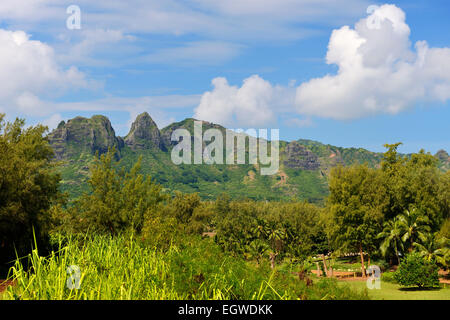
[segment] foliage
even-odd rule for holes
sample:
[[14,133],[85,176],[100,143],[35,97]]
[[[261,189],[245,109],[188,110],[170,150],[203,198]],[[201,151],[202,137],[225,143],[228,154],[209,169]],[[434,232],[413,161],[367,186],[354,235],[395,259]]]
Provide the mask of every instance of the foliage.
[[50,217],[46,214],[52,204],[57,202],[62,198],[58,188],[60,176],[56,174],[52,162],[53,152],[44,135],[47,128],[41,125],[24,128],[25,120],[17,119],[12,123],[5,123],[3,114],[0,114],[0,251],[0,264],[15,258],[15,250],[19,255],[24,254],[31,248],[34,231],[38,241],[43,247],[48,231],[52,224]]
[[438,233],[437,236],[441,238],[445,238],[450,239],[450,218],[447,218],[442,225],[441,228]]
[[215,202],[216,217],[215,222],[216,240],[225,250],[245,255],[249,258],[255,258],[259,263],[261,259],[269,257],[274,265],[276,260],[280,261],[287,257],[305,259],[308,255],[315,254],[318,249],[322,251],[323,234],[319,219],[320,209],[311,204],[300,202],[274,202],[266,203],[251,201],[231,201],[225,197],[221,197]]
[[377,170],[368,168],[366,164],[347,168],[340,166],[332,170],[330,181],[330,195],[328,202],[329,213],[331,217],[329,221],[329,228],[335,248],[344,251],[356,251],[361,253],[362,271],[364,275],[363,251],[372,252],[378,247],[377,234],[379,234],[383,217],[380,211],[376,205],[379,201],[379,176]]
[[399,226],[403,233],[402,239],[403,243],[408,243],[410,251],[412,250],[414,242],[419,240],[425,240],[425,234],[429,233],[430,229],[428,225],[429,221],[428,217],[424,213],[414,208],[411,210],[406,210],[404,214],[398,215]]
[[[15,281],[17,285],[8,287],[4,299],[49,299],[68,300],[87,299],[91,300],[134,299],[247,299],[367,299],[367,295],[354,292],[348,288],[339,286],[336,281],[326,279],[309,286],[303,281],[287,273],[272,271],[265,266],[255,267],[238,258],[225,254],[219,247],[209,240],[202,240],[196,237],[185,239],[177,245],[173,245],[164,253],[142,243],[133,237],[128,238],[122,236],[96,235],[91,237],[79,238],[58,238],[59,250],[46,257],[42,257],[35,248],[27,258],[32,267],[29,271],[25,270],[22,260],[17,260],[10,274],[10,279]],[[80,289],[69,289],[66,284],[70,275],[66,271],[71,264],[80,267]]]
[[384,282],[393,283],[397,283],[395,276],[395,272],[383,272],[381,275],[381,281]]
[[405,286],[416,286],[420,288],[438,286],[439,284],[438,268],[436,264],[433,260],[429,261],[423,257],[418,253],[414,252],[407,255],[405,259],[400,264],[396,272],[394,278],[400,285]]
[[422,237],[420,242],[414,242],[413,245],[416,251],[423,257],[428,261],[436,261],[437,264],[445,268],[449,267],[450,261],[450,239],[444,237],[440,237],[438,233],[432,234],[428,233]]
[[397,263],[400,264],[399,254],[403,252],[404,247],[402,239],[402,232],[403,230],[401,222],[398,216],[393,219],[385,222],[383,231],[379,235],[378,233],[378,238],[384,239],[380,247],[381,252],[385,257],[389,253],[389,249],[393,250],[397,259]]
[[421,243],[429,233],[438,231],[446,220],[449,212],[449,203],[446,196],[450,190],[450,186],[447,173],[442,173],[437,166],[437,159],[422,150],[418,153],[405,156],[398,154],[397,149],[401,143],[384,146],[388,149],[383,155],[380,168],[372,169],[365,165],[361,165],[348,168],[338,167],[332,170],[330,178],[330,194],[327,205],[327,214],[322,218],[327,227],[327,234],[334,248],[345,252],[358,250],[377,255],[378,248],[384,256],[390,259],[394,254],[398,263],[400,255],[406,250],[411,253],[415,242]]
[[[146,213],[165,199],[160,186],[154,183],[150,177],[139,174],[141,159],[128,171],[123,168],[117,170],[115,160],[115,150],[111,149],[108,153],[101,155],[93,164],[89,181],[91,193],[85,193],[75,201],[73,206],[69,208],[67,212],[61,211],[59,216],[62,221],[72,221],[71,225],[76,225],[75,230],[84,232],[88,230],[95,232],[117,234],[126,231],[134,231],[138,232],[142,229]],[[63,229],[68,226],[62,225]]]
[[401,143],[390,145],[385,145],[388,149],[384,156],[381,166],[382,180],[382,188],[379,189],[384,193],[383,198],[385,200],[380,202],[380,208],[386,219],[391,219],[396,216],[414,208],[421,211],[428,219],[428,223],[433,230],[437,229],[442,223],[449,206],[448,201],[441,198],[441,194],[448,192],[449,185],[445,185],[443,179],[443,173],[440,172],[437,166],[437,159],[431,155],[425,153],[423,149],[418,153],[412,154],[409,158],[398,154],[397,149]]

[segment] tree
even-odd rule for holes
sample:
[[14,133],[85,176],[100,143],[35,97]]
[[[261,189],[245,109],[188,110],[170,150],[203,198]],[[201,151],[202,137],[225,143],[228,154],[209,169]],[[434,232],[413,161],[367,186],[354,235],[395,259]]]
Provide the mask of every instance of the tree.
[[[440,179],[439,187],[438,200],[440,204],[441,208],[442,216],[443,216],[444,224],[447,223],[449,226],[449,231],[450,229],[450,175],[450,171],[448,171],[443,174],[441,174]],[[450,235],[447,237],[450,238]]]
[[267,243],[262,240],[258,239],[254,240],[248,245],[247,250],[249,253],[250,258],[255,259],[256,259],[258,265],[259,265],[263,257],[270,248],[267,244]]
[[362,276],[366,277],[364,262],[364,250],[369,251],[377,246],[377,236],[381,230],[381,226],[383,217],[377,206],[379,202],[379,177],[376,170],[368,168],[366,164],[347,168],[341,166],[337,167],[332,170],[329,184],[330,188],[330,195],[328,199],[328,209],[331,216],[329,220],[329,228],[334,245],[339,249],[345,251],[358,251],[360,254]]
[[201,204],[199,195],[197,193],[191,194],[184,194],[180,192],[176,192],[175,197],[170,201],[169,205],[173,212],[173,214],[179,222],[185,225],[189,222],[194,213],[194,210]]
[[449,181],[444,180],[446,176],[441,173],[438,168],[438,160],[430,154],[426,153],[422,150],[409,156],[403,156],[397,153],[397,149],[402,143],[391,144],[384,145],[389,149],[384,153],[381,165],[381,177],[382,184],[379,191],[382,196],[380,203],[380,209],[387,220],[391,219],[400,214],[404,213],[412,208],[419,208],[428,218],[430,227],[436,231],[442,223],[449,210],[449,202],[444,195],[448,194]]
[[276,258],[279,254],[281,250],[283,245],[283,241],[285,237],[285,231],[276,227],[277,226],[271,225],[273,226],[268,226],[267,231],[267,236],[270,244],[271,250],[269,253],[271,264],[271,268],[274,269],[275,265],[275,260]]
[[260,218],[256,218],[256,224],[251,230],[255,237],[259,239],[267,237],[268,234],[266,233],[268,232],[267,221],[264,221],[266,220]]
[[97,158],[91,170],[91,176],[89,180],[89,185],[91,189],[91,193],[86,193],[78,199],[77,199],[73,208],[69,209],[69,213],[74,216],[79,223],[82,231],[90,230],[102,233],[109,233],[114,235],[126,231],[134,231],[139,233],[142,228],[146,214],[166,198],[161,192],[161,187],[153,182],[150,176],[145,177],[139,173],[140,169],[141,157],[138,161],[129,171],[117,168],[119,164],[114,161],[116,150],[112,149],[106,153]]
[[428,217],[423,214],[422,211],[417,209],[416,207],[411,210],[406,210],[405,213],[398,216],[399,226],[403,233],[402,240],[405,244],[409,240],[409,252],[411,252],[413,248],[413,243],[419,239],[425,239],[425,234],[430,231],[428,224],[429,220]]
[[435,261],[439,264],[446,268],[447,268],[450,261],[450,240],[444,237],[439,237],[439,233],[432,234],[428,233],[419,242],[414,242],[413,245],[416,251],[424,258],[428,261]]
[[381,252],[385,257],[390,249],[392,249],[396,255],[398,264],[400,264],[399,251],[403,251],[404,246],[401,237],[403,233],[403,229],[400,222],[399,218],[397,216],[393,219],[385,222],[383,232],[379,233],[378,238],[384,239],[380,247]]
[[394,279],[402,286],[416,286],[420,288],[438,286],[439,284],[438,268],[434,261],[428,261],[422,257],[419,253],[414,252],[407,255],[405,260],[401,262],[397,270],[394,275]]
[[54,170],[54,163],[52,163],[53,151],[44,135],[48,128],[41,125],[24,128],[25,120],[17,119],[12,123],[5,123],[4,114],[0,114],[0,261],[11,260],[15,255],[15,249],[20,255],[32,248],[34,230],[40,248],[44,247],[45,240],[52,223],[48,211],[53,204],[60,200],[62,195],[59,191],[60,176]]

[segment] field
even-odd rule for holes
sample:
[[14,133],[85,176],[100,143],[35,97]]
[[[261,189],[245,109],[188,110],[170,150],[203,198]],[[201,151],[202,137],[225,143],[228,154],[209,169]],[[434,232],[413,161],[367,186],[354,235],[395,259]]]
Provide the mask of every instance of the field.
[[442,284],[440,288],[432,289],[419,290],[415,288],[400,288],[399,285],[382,281],[381,284],[381,289],[367,289],[365,281],[339,281],[343,285],[348,286],[352,289],[362,291],[366,290],[370,299],[375,300],[450,300],[450,286],[448,285]]
[[[31,254],[16,261],[9,275],[8,282],[15,285],[3,288],[0,299],[5,300],[15,299],[48,300],[95,300],[110,299],[123,300],[148,299],[153,300],[172,299],[254,299],[258,300],[275,299],[359,299],[382,300],[450,300],[450,286],[445,284],[433,289],[402,288],[398,285],[385,281],[381,281],[381,289],[368,289],[365,280],[357,279],[340,280],[321,278],[311,275],[305,277],[313,280],[311,284],[299,279],[295,265],[283,264],[272,270],[266,265],[257,266],[253,263],[225,253],[210,239],[191,238],[179,244],[170,246],[167,250],[158,250],[132,237],[94,236],[90,238],[70,238],[58,237],[53,244],[58,248],[47,257],[40,256],[38,250],[33,250]],[[77,266],[70,272],[66,269],[70,266]],[[345,267],[358,267],[346,262]],[[80,269],[77,279],[76,268]],[[70,289],[71,285],[80,287]]]
[[[101,236],[96,236],[89,239],[59,239],[57,244],[60,248],[47,257],[41,257],[36,249],[27,257],[18,260],[11,270],[9,279],[15,283],[2,294],[1,299],[48,300],[96,300],[111,299],[115,300],[206,299],[255,299],[367,299],[367,294],[363,292],[357,293],[331,279],[318,280],[312,285],[301,280],[290,270],[273,271],[266,265],[258,266],[222,252],[218,246],[208,239],[193,238],[188,241],[161,251],[150,247],[133,238]],[[67,268],[76,265],[69,274]],[[76,268],[80,268],[77,279]],[[24,269],[28,264],[28,271]]]

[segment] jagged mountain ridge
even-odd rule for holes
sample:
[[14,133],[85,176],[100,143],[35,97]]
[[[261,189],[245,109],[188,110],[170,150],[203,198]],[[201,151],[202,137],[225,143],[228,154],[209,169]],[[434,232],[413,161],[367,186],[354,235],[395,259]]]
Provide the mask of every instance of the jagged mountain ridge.
[[94,154],[97,151],[104,153],[108,151],[108,148],[115,147],[119,150],[123,148],[124,144],[124,140],[120,137],[116,137],[115,132],[108,118],[100,115],[95,115],[89,119],[82,117],[77,117],[66,122],[62,121],[58,126],[58,127],[49,134],[49,140],[55,152],[57,159],[63,159],[75,154],[81,149],[86,150]]
[[[377,167],[383,155],[363,149],[336,147],[309,140],[280,141],[280,171],[274,176],[259,176],[259,165],[174,165],[170,158],[170,151],[176,143],[171,141],[172,132],[179,128],[187,129],[192,135],[195,119],[189,118],[182,121],[173,123],[160,130],[147,112],[139,115],[133,123],[129,133],[124,137],[117,137],[108,117],[96,115],[90,118],[77,117],[66,122],[61,122],[56,129],[51,132],[48,137],[58,160],[63,160],[60,166],[63,182],[63,190],[68,191],[72,197],[78,196],[85,190],[89,166],[93,160],[96,152],[103,153],[113,146],[117,149],[122,165],[130,167],[139,157],[143,155],[142,166],[143,173],[149,174],[159,183],[171,190],[179,190],[185,192],[198,192],[203,198],[212,199],[223,192],[229,193],[233,198],[276,199],[301,199],[321,203],[328,193],[327,176],[331,168],[339,164],[348,165],[365,162]],[[228,129],[216,124],[203,121],[203,132],[210,128],[215,128],[225,133]],[[450,161],[447,153],[443,151],[437,155],[443,165],[448,165]]]

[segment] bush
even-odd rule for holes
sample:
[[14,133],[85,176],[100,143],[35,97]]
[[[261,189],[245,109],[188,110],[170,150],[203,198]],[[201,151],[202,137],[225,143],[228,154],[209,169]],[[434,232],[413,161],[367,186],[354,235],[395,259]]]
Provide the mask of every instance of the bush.
[[381,274],[381,281],[392,283],[397,283],[396,279],[395,278],[395,272],[385,272]]
[[407,255],[405,260],[400,263],[399,267],[395,273],[394,279],[402,286],[416,286],[420,288],[438,286],[439,284],[438,267],[434,261],[428,261],[423,258],[419,253],[412,253]]

